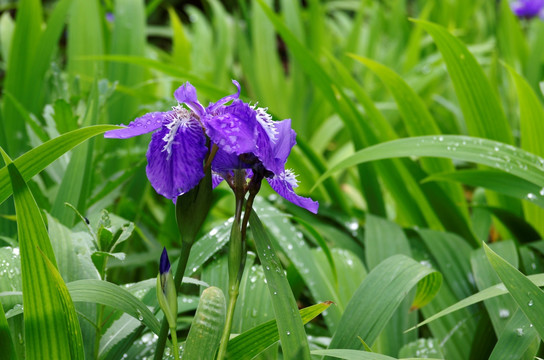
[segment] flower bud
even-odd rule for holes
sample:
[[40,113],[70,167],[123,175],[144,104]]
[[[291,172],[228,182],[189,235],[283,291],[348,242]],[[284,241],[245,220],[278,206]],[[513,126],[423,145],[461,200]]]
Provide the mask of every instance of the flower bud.
[[177,295],[173,278],[170,268],[170,264],[167,253],[166,248],[164,248],[161,257],[159,267],[159,273],[157,277],[157,296],[159,304],[167,319],[170,328],[176,328],[177,322],[176,323],[177,313]]

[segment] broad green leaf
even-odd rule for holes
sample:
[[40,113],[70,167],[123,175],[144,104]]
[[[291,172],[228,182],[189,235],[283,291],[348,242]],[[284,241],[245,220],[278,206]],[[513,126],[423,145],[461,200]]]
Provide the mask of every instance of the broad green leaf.
[[[534,328],[535,327],[530,325],[528,320],[521,310],[518,309],[514,314],[510,320],[505,326],[489,358],[491,360],[505,359],[509,358],[514,359],[519,359],[521,354],[524,354],[535,341],[539,342],[538,334]],[[531,359],[537,354],[532,354]]]
[[[12,185],[17,218],[18,236],[20,249],[23,292],[24,317],[25,349],[27,359],[41,359],[45,353],[54,358],[71,358],[71,344],[77,344],[76,335],[70,332],[70,328],[66,322],[63,304],[57,289],[48,276],[49,272],[41,254],[51,260],[52,266],[56,268],[56,261],[42,216],[30,191],[16,166],[0,148],[8,169]],[[49,337],[43,337],[47,333]]]
[[454,181],[475,187],[480,187],[513,197],[520,199],[528,200],[528,194],[535,194],[534,198],[530,199],[534,204],[544,208],[544,198],[540,196],[536,196],[540,192],[542,188],[528,181],[521,179],[514,175],[505,172],[493,170],[483,170],[475,169],[473,170],[462,170],[453,172],[434,174],[425,179],[425,181]]
[[470,283],[470,254],[472,249],[466,240],[455,234],[425,229],[419,229],[417,231],[432,256],[435,260],[436,265],[443,275],[446,281],[458,299],[465,298],[473,293],[474,288]]
[[[400,254],[408,256],[412,255],[408,240],[400,227],[391,221],[367,214],[365,228],[365,246],[366,264],[370,270],[376,267],[384,260],[391,256]],[[412,334],[403,334],[403,329],[417,323],[417,316],[415,312],[409,314],[411,299],[407,298],[399,306],[384,329],[379,336],[373,348],[376,351],[385,354],[396,355],[405,343],[415,340],[417,338]]]
[[[301,239],[302,234],[295,229],[293,225],[289,223],[288,217],[264,201],[257,199],[254,206],[255,211],[258,212],[260,218],[266,219],[266,228],[271,235],[273,240],[280,246],[282,250],[288,257],[306,284],[312,295],[313,299],[317,302],[330,300],[338,304],[333,308],[329,309],[325,318],[328,327],[333,331],[336,327],[343,311],[343,305],[336,293],[335,288],[335,282],[330,282],[325,280],[326,276],[321,265],[315,261],[315,258],[307,244]],[[331,269],[330,262],[327,269]]]
[[14,347],[10,330],[5,314],[4,309],[0,301],[0,347],[3,352],[3,356],[6,356],[6,359],[10,359],[17,360],[18,358]]
[[[484,300],[484,304],[491,322],[495,330],[495,334],[499,337],[507,323],[518,307],[510,296],[500,296]],[[483,249],[480,248],[473,251],[470,258],[474,280],[479,290],[483,290],[489,287],[500,283],[500,280],[491,266],[487,258]],[[517,268],[518,266],[518,255],[514,241],[502,241],[490,244],[490,247]]]
[[422,27],[432,36],[446,63],[467,126],[468,131],[471,136],[487,138],[509,144],[514,143],[510,128],[496,93],[491,86],[484,72],[474,57],[460,40],[453,36],[443,27],[426,21],[412,20]]
[[193,319],[186,341],[184,353],[182,358],[187,359],[213,359],[219,345],[223,328],[225,324],[226,308],[225,297],[220,289],[216,287],[209,287],[202,292],[197,310]]
[[80,61],[80,57],[92,55],[102,55],[104,51],[103,20],[104,15],[99,6],[99,2],[92,0],[73,0],[68,22],[67,53],[67,70],[72,77],[79,76],[92,78],[95,74],[102,77],[104,76],[104,63],[99,61],[91,62]]
[[[51,209],[51,214],[59,220],[63,224],[70,227],[74,224],[75,214],[73,210],[65,205],[65,203],[73,204],[80,212],[85,213],[86,209],[86,203],[90,189],[90,183],[93,159],[94,139],[90,139],[86,144],[84,144],[73,151],[70,161],[66,169]],[[86,112],[83,121],[83,126],[96,125],[98,122],[99,110],[98,89],[98,85],[95,81],[87,103]]]
[[172,39],[172,61],[174,65],[182,69],[191,70],[191,59],[190,55],[191,51],[191,44],[186,35],[181,21],[175,10],[170,5],[167,9],[173,34]]
[[[109,130],[119,129],[119,126],[107,125],[101,125],[87,127],[64,134],[41,145],[31,150],[14,160],[14,164],[19,170],[25,182],[40,172],[65,153],[86,140],[92,137],[103,133]],[[0,171],[0,203],[4,202],[12,193],[12,187],[9,178],[7,167],[5,165]]]
[[[326,350],[313,350],[311,355],[320,355],[335,358],[347,360],[396,360],[395,358],[377,353],[359,350],[343,349],[328,349]],[[415,360],[419,358],[409,358],[412,360]]]
[[43,256],[43,260],[46,264],[54,284],[58,291],[63,310],[66,318],[65,320],[69,334],[71,335],[70,340],[70,349],[71,359],[84,359],[84,348],[82,334],[75,308],[65,283],[55,265],[48,259],[44,253],[40,251],[41,255]]
[[[512,68],[505,65],[514,80],[518,95],[520,112],[520,126],[521,148],[538,156],[544,156],[544,146],[539,135],[544,133],[544,108],[540,100],[527,81]],[[544,236],[544,209],[540,209],[529,203],[524,202],[523,205],[526,218],[529,223],[533,224],[542,236]]]
[[[441,274],[403,255],[396,255],[388,258],[375,267],[363,281],[348,304],[337,330],[333,336],[329,348],[362,349],[363,344],[357,339],[357,335],[371,347],[395,311],[410,291],[417,285],[417,292],[411,308],[421,308],[429,302],[439,290],[442,280]],[[377,297],[381,301],[376,301]]]
[[[143,56],[145,51],[146,43],[145,27],[146,27],[144,0],[119,0],[114,2],[114,9],[113,14],[115,19],[111,36],[110,51],[112,55],[124,55]],[[145,79],[145,70],[135,65],[124,63],[113,63],[108,65],[108,79],[111,81],[118,81],[120,85],[127,87],[141,86]],[[108,114],[111,120],[120,123],[126,123],[131,120],[138,107],[137,99],[129,95],[116,92],[108,103]]]
[[[365,162],[397,157],[409,157],[413,156],[432,157],[441,157],[466,161],[485,165],[508,172],[520,178],[536,184],[540,187],[544,187],[544,159],[516,147],[491,140],[455,135],[443,135],[439,136],[426,136],[400,139],[372,146],[359,151],[334,165],[316,181],[315,187],[334,172]],[[526,195],[529,200],[536,198],[537,194],[530,193]]]
[[260,260],[264,270],[272,300],[284,357],[295,359],[310,359],[308,344],[302,321],[291,289],[271,243],[265,231],[261,222],[254,211],[252,212],[249,220]]
[[[449,307],[437,313],[421,322],[415,327],[407,330],[408,331],[415,329],[448,314],[485,300],[508,293],[504,284],[501,283],[494,286],[489,287],[473,295],[468,297]],[[544,274],[528,275],[527,279],[531,281],[536,287],[544,287]]]
[[[230,340],[227,349],[227,359],[246,360],[250,360],[280,340],[276,320],[270,320],[243,333]],[[305,325],[324,311],[327,310],[332,303],[330,302],[324,302],[299,310],[302,321]]]
[[544,339],[544,318],[542,315],[544,312],[544,292],[520,272],[494,252],[484,243],[484,248],[487,256],[490,262],[497,274],[501,279],[510,294],[514,299],[527,318],[530,320],[541,339]]
[[[15,29],[12,38],[8,61],[10,70],[6,72],[6,78],[3,84],[3,88],[10,93],[24,105],[28,105],[32,100],[32,96],[26,96],[25,91],[26,91],[25,82],[28,76],[28,70],[33,65],[34,57],[28,55],[32,51],[37,48],[42,31],[41,29],[43,18],[43,9],[39,0],[21,0],[18,5],[19,9],[15,21]],[[1,144],[8,152],[18,155],[22,150],[23,143],[15,138],[14,134],[24,134],[24,123],[13,103],[3,102],[3,112],[2,131],[5,135],[5,144]],[[34,104],[30,109],[35,110],[38,104]],[[10,119],[10,121],[5,121],[5,119]]]
[[151,330],[158,335],[160,328],[159,322],[149,310],[146,305],[131,294],[126,290],[115,284],[99,280],[86,279],[73,282],[66,284],[74,302],[88,302],[100,304],[108,306],[128,314],[137,319],[147,326]]

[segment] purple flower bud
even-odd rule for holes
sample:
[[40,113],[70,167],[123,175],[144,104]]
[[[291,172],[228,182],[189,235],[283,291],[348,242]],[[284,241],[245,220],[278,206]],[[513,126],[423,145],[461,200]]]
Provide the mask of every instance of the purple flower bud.
[[517,17],[530,19],[534,17],[539,16],[544,19],[544,0],[516,0],[511,5],[512,10]]
[[159,267],[160,275],[162,275],[170,271],[170,264],[166,248],[163,248],[162,255],[161,253],[160,263]]

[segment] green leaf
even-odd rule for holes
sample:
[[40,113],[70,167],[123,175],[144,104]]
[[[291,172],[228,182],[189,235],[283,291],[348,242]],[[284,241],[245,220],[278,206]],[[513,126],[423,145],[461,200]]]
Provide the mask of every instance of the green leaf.
[[295,359],[310,359],[308,344],[306,335],[301,318],[298,312],[298,308],[292,292],[275,252],[259,218],[253,210],[249,220],[254,238],[259,258],[263,267],[273,305],[283,352],[285,358]]
[[[440,136],[426,136],[400,139],[372,146],[357,152],[345,159],[334,165],[316,181],[314,188],[333,173],[364,162],[399,157],[417,156],[428,157],[441,157],[466,161],[486,165],[504,171],[544,188],[544,159],[516,147],[491,140],[464,136],[450,135]],[[530,193],[526,195],[530,199],[536,198],[537,194]]]
[[375,267],[363,281],[350,301],[338,326],[338,330],[333,335],[329,348],[361,349],[363,346],[356,336],[361,337],[369,346],[373,344],[395,311],[413,287],[417,285],[417,292],[411,308],[421,308],[431,300],[438,291],[442,282],[441,274],[403,255],[396,255],[388,258]]
[[[34,176],[43,170],[50,164],[65,153],[86,140],[92,137],[103,133],[109,130],[119,129],[121,127],[110,125],[100,125],[98,126],[91,126],[69,132],[51,140],[31,150],[14,160],[14,164],[19,170],[24,181],[28,181]],[[4,202],[12,193],[12,187],[9,178],[7,167],[5,165],[0,171],[0,203]]]
[[[42,216],[30,191],[16,166],[0,148],[8,169],[12,184],[17,220],[18,234],[21,258],[24,314],[25,351],[27,359],[42,359],[44,353],[53,358],[71,358],[71,344],[77,344],[76,334],[71,333],[65,319],[64,308],[58,290],[50,280],[48,268],[42,258],[42,251],[56,269],[56,261]],[[50,334],[45,338],[43,334]]]
[[[514,175],[505,172],[493,170],[484,170],[474,169],[472,170],[463,170],[452,172],[442,173],[430,175],[425,181],[456,181],[474,187],[480,187],[513,197],[526,200],[528,194],[539,194],[541,187],[520,178]],[[544,197],[536,196],[531,200],[534,204],[544,208]]]
[[[485,300],[508,293],[504,284],[502,283],[490,287],[464,299],[453,305],[448,307],[428,318],[424,321],[420,322],[417,326],[407,330],[408,331],[415,329],[444,316],[453,312]],[[544,287],[544,274],[538,274],[527,276],[527,279],[531,281],[536,287]]]
[[544,318],[542,315],[544,312],[544,292],[520,272],[494,252],[484,242],[484,249],[489,260],[494,269],[503,282],[507,289],[527,318],[530,320],[541,339],[544,339]]
[[[538,156],[544,156],[544,145],[539,134],[544,133],[544,109],[540,100],[527,81],[512,68],[507,65],[505,65],[514,80],[518,95],[520,112],[520,126],[521,148]],[[529,203],[523,203],[524,213],[528,222],[532,224],[540,233],[544,237],[544,210],[540,209]]]
[[[311,355],[319,355],[342,359],[347,360],[395,360],[395,358],[388,356],[376,353],[358,350],[342,349],[329,349],[325,350],[313,350]],[[415,360],[419,358],[411,358],[411,360]]]
[[185,349],[183,355],[183,359],[213,359],[219,345],[225,321],[226,313],[226,304],[225,297],[220,289],[216,287],[209,287],[202,292],[197,310],[193,319],[186,341]]
[[128,314],[137,319],[147,326],[154,333],[159,334],[160,328],[160,324],[144,303],[139,300],[129,292],[117,285],[105,281],[88,279],[71,282],[66,285],[74,302],[90,302],[105,305]]
[[[489,358],[490,360],[507,359],[519,359],[521,354],[524,354],[535,341],[539,342],[538,335],[534,327],[530,325],[526,317],[521,310],[518,309],[507,324],[505,326]],[[533,358],[537,354],[533,354]]]
[[0,301],[0,347],[3,352],[3,356],[6,356],[6,359],[10,359],[17,360],[18,358],[14,347],[8,322],[7,321],[2,303]]
[[46,256],[40,249],[40,252],[52,278],[54,284],[58,291],[66,319],[65,319],[69,334],[71,335],[70,348],[71,359],[84,359],[84,348],[82,334],[75,308],[65,283],[57,269],[50,260]]
[[[255,327],[237,336],[229,341],[227,351],[226,359],[246,360],[250,360],[280,340],[276,320],[270,320]],[[327,309],[333,302],[325,302],[299,310],[303,324],[306,324]]]
[[433,38],[445,61],[466,123],[469,135],[491,139],[509,144],[515,143],[507,120],[496,94],[482,69],[473,56],[462,42],[451,34],[443,27],[426,21],[412,20],[427,31]]

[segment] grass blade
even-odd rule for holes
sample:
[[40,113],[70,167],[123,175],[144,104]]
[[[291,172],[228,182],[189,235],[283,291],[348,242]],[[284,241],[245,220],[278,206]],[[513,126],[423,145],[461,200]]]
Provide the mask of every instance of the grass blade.
[[18,234],[21,258],[21,265],[23,292],[25,349],[27,359],[42,359],[45,353],[54,358],[71,358],[71,344],[77,343],[76,335],[70,332],[70,329],[66,322],[63,305],[58,292],[48,276],[49,272],[42,258],[42,254],[50,260],[53,267],[56,267],[56,261],[43,218],[31,193],[15,164],[9,159],[5,153],[1,150],[8,169],[12,185],[17,219]]
[[[92,126],[80,129],[64,134],[41,145],[31,150],[14,160],[14,164],[19,170],[24,181],[28,181],[65,153],[86,140],[92,137],[103,133],[109,130],[119,129],[119,126],[107,125],[101,125],[99,126]],[[9,179],[8,170],[5,165],[0,171],[0,203],[4,202],[12,193],[12,187]]]
[[[518,177],[544,188],[544,159],[518,148],[498,142],[485,139],[453,135],[445,135],[443,136],[428,136],[400,139],[372,146],[357,152],[349,157],[334,165],[315,182],[314,188],[334,172],[365,162],[390,158],[414,156],[433,157],[441,157],[466,161],[485,165],[509,172]],[[527,194],[528,199],[535,198],[537,194]]]
[[18,360],[18,358],[14,347],[8,322],[7,321],[2,303],[0,303],[0,347],[3,351],[3,355],[8,359]]
[[[280,340],[276,320],[270,320],[247,331],[230,340],[227,349],[227,359],[246,360],[250,360]],[[299,310],[303,324],[306,324],[324,311],[327,310],[332,303],[330,302],[325,302]]]
[[524,275],[503,259],[492,250],[484,243],[484,249],[488,258],[496,273],[500,277],[508,291],[528,319],[530,320],[541,339],[544,339],[544,317],[541,315],[544,314],[544,292]]
[[250,223],[258,254],[264,270],[272,300],[284,357],[291,359],[310,359],[310,356],[306,334],[303,325],[292,291],[270,241],[266,233],[260,220],[254,211],[250,216]]
[[429,302],[439,290],[442,282],[441,274],[403,255],[395,255],[385,260],[373,269],[361,284],[348,305],[336,332],[332,338],[329,348],[362,349],[363,345],[357,337],[361,338],[371,347],[395,311],[413,287],[417,285],[417,293],[411,308],[420,308]]
[[147,326],[150,330],[157,334],[160,332],[160,324],[144,303],[139,300],[126,290],[119,286],[105,281],[89,279],[68,282],[67,286],[74,302],[90,302],[105,305],[121,311],[128,314],[137,319]]

